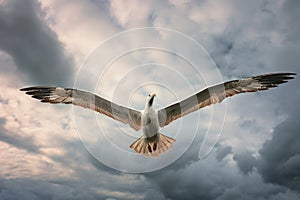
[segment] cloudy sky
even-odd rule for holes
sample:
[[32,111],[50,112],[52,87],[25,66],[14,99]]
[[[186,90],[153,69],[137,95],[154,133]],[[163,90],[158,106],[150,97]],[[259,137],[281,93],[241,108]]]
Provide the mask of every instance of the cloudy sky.
[[163,133],[177,139],[173,148],[158,159],[147,159],[133,153],[129,146],[140,134],[119,123],[87,110],[66,105],[53,105],[41,104],[18,90],[23,87],[37,85],[72,87],[93,91],[108,99],[142,110],[146,93],[157,92],[156,107],[159,108],[182,98],[209,85],[228,80],[271,72],[299,72],[300,38],[300,0],[286,0],[243,1],[237,0],[196,1],[192,0],[147,1],[61,0],[0,0],[0,193],[0,199],[213,199],[300,199],[300,137],[299,112],[300,92],[297,87],[300,83],[299,78],[270,91],[236,96],[210,108],[206,108],[164,128]]

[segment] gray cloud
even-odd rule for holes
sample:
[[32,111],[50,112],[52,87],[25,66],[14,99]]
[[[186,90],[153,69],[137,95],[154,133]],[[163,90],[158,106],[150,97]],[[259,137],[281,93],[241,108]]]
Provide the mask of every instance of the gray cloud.
[[0,48],[11,56],[21,73],[23,73],[27,76],[20,75],[20,78],[27,79],[28,83],[34,84],[67,85],[72,77],[72,62],[70,58],[66,56],[62,45],[58,40],[57,35],[48,27],[43,19],[44,13],[41,11],[40,4],[32,0],[17,1],[17,0],[6,1],[6,2],[0,6]]
[[230,146],[226,146],[222,145],[218,147],[216,151],[216,158],[218,161],[222,161],[228,154],[232,153],[232,147]]
[[233,159],[236,161],[239,168],[242,173],[247,174],[248,174],[253,172],[256,160],[254,156],[249,152],[241,152],[243,153],[239,153],[233,156]]
[[[234,1],[234,10],[231,14],[230,20],[227,21],[224,30],[214,34],[210,34],[204,43],[223,75],[230,77],[247,77],[249,73],[254,74],[264,73],[268,71],[296,70],[297,66],[297,52],[299,52],[299,37],[300,30],[298,25],[299,14],[298,10],[299,6],[299,2],[291,0],[284,1],[282,6],[279,1],[275,3],[267,0],[263,2],[254,1],[250,3],[245,1]],[[252,35],[254,32],[255,36]]]
[[[299,34],[300,32],[300,27],[296,25],[300,16],[299,10],[298,10],[300,6],[300,2],[296,0],[286,0],[283,6],[282,13],[282,17],[281,19],[285,29],[287,37],[287,41],[294,43],[296,42],[298,45],[300,42]],[[287,27],[288,29],[292,28],[294,30],[290,31],[286,31]]]
[[[18,148],[24,149],[30,152],[37,152],[39,151],[37,146],[35,144],[32,137],[21,136],[19,135],[13,134],[7,130],[3,128],[4,125],[6,120],[4,118],[0,118],[0,140],[4,142],[12,145]],[[17,120],[16,123],[18,123]]]
[[40,180],[36,180],[28,178],[18,179],[8,180],[0,179],[0,199],[5,199],[9,200],[18,199],[30,200],[47,199],[86,199],[90,200],[97,199],[105,199],[108,195],[100,195],[96,193],[85,188],[78,188],[74,190],[76,188],[72,188],[74,184],[80,184],[75,181],[64,182],[48,181],[48,182]]
[[[279,196],[297,196],[298,194],[294,192],[289,192],[289,190],[284,187],[268,183],[264,183],[259,174],[255,172],[246,176],[243,174],[239,174],[237,170],[231,166],[222,164],[218,161],[213,159],[214,153],[211,157],[192,164],[183,169],[177,170],[173,170],[170,168],[164,172],[158,173],[154,176],[147,176],[148,180],[157,184],[159,189],[164,195],[167,198],[175,200],[180,199],[203,199],[207,200],[220,199],[245,199],[249,200],[257,198],[263,200],[272,199]],[[292,193],[288,195],[284,193]]]
[[260,152],[261,157],[259,160],[259,164],[258,168],[263,178],[268,182],[283,185],[296,190],[300,191],[300,138],[299,129],[300,131],[299,119],[299,115],[300,111],[299,107],[297,107],[294,114],[290,116],[283,122],[277,126],[274,130],[273,137],[269,140],[265,142]]

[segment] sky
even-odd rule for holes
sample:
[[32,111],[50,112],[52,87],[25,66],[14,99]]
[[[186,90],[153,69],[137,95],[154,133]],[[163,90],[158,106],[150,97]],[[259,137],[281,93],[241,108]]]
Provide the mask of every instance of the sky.
[[219,200],[236,199],[254,199],[265,200],[300,199],[300,138],[299,129],[300,107],[296,105],[300,100],[299,81],[298,77],[288,83],[264,92],[238,95],[227,99],[222,103],[195,112],[163,128],[161,133],[176,138],[175,146],[159,158],[149,159],[136,154],[128,146],[142,134],[124,125],[92,111],[67,105],[42,104],[21,92],[20,88],[37,85],[56,86],[81,89],[94,92],[119,104],[142,110],[148,93],[156,92],[155,107],[160,108],[186,97],[208,86],[224,81],[273,72],[293,72],[299,74],[300,32],[300,2],[296,0],[230,0],[226,1],[190,0],[149,1],[127,0],[75,0],[71,1],[63,0],[0,0],[0,195],[0,199],[153,199],[166,200],[189,199],[215,199]]

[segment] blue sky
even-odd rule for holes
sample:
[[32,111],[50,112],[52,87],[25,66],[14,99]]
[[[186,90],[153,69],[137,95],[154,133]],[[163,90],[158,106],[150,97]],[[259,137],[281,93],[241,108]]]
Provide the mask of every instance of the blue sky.
[[[190,0],[148,1],[91,0],[87,1],[47,0],[40,1],[26,0],[1,0],[0,5],[0,127],[0,199],[213,199],[300,199],[300,164],[299,105],[300,96],[298,78],[275,89],[260,93],[239,95],[225,100],[222,104],[203,109],[165,127],[161,132],[177,139],[173,148],[158,159],[147,159],[133,153],[129,146],[140,134],[121,124],[91,111],[66,105],[55,105],[41,104],[18,90],[24,86],[45,85],[71,87],[93,91],[120,104],[142,109],[148,92],[158,93],[155,103],[157,108],[167,105],[207,86],[223,81],[272,72],[299,72],[300,33],[299,18],[299,1],[291,0],[239,1],[235,0],[197,1]],[[199,157],[200,146],[204,144],[202,151],[210,153],[204,158]],[[137,172],[141,173],[127,173],[123,171]]]

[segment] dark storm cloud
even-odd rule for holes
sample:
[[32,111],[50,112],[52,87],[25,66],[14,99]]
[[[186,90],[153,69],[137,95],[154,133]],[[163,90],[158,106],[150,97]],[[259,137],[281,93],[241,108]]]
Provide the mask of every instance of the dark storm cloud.
[[[213,159],[214,155],[208,158],[194,163],[183,169],[175,170],[170,169],[163,172],[162,173],[147,177],[150,181],[158,185],[158,188],[162,194],[164,194],[165,198],[174,200],[187,199],[187,200],[198,199],[212,200],[216,199],[220,200],[239,199],[243,199],[247,200],[256,199],[267,200],[276,199],[276,197],[289,192],[289,190],[284,187],[272,184],[264,183],[260,176],[255,172],[247,176],[238,173],[238,172],[234,167],[221,164],[220,162]],[[282,196],[297,196],[297,193],[291,192],[292,194]]]
[[256,160],[254,156],[249,152],[241,152],[243,153],[239,153],[233,156],[233,158],[236,162],[238,166],[238,167],[243,174],[247,174],[252,173],[255,165]]
[[66,57],[62,44],[58,40],[57,36],[45,23],[43,19],[43,13],[41,10],[40,4],[32,0],[25,0],[21,1],[17,0],[9,0],[0,6],[0,49],[8,53],[12,58],[20,71],[27,75],[20,78],[24,78],[29,77],[28,83],[34,84],[67,85],[72,77],[71,66],[72,62],[70,58]]
[[[169,170],[152,177],[149,177],[150,180],[155,181],[156,184],[158,184],[161,191],[166,197],[174,200],[181,199],[188,199],[186,200],[195,199],[214,199],[218,196],[222,194],[222,190],[224,189],[225,185],[220,185],[216,182],[210,178],[211,173],[209,170],[202,168],[196,169],[194,166],[193,168],[189,167],[189,168],[178,170],[173,170],[169,169]],[[223,175],[223,179],[227,179]]]
[[293,115],[289,116],[287,120],[278,125],[274,130],[273,137],[265,143],[260,151],[261,157],[259,160],[259,164],[258,168],[261,174],[265,181],[286,186],[292,189],[300,191],[300,133],[299,116],[300,110],[297,106],[296,111]]

